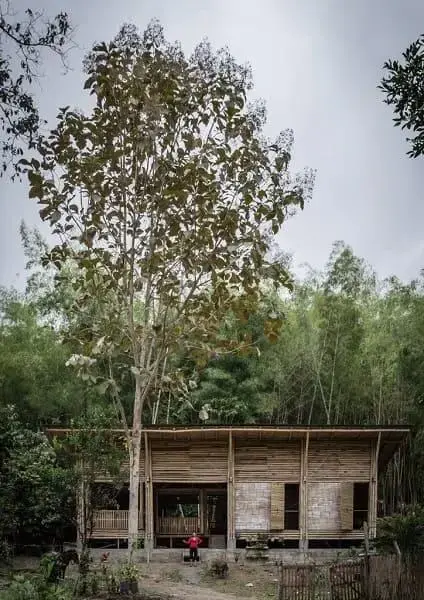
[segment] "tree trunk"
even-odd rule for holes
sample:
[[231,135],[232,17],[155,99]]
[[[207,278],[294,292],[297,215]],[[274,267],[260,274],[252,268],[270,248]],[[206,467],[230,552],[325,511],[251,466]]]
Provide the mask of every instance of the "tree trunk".
[[141,449],[142,427],[141,419],[142,411],[142,398],[140,376],[136,375],[136,386],[134,402],[133,421],[131,440],[129,447],[130,477],[129,486],[129,503],[128,526],[128,549],[130,557],[137,546],[139,531],[138,527],[139,523],[139,500],[140,466],[140,455]]

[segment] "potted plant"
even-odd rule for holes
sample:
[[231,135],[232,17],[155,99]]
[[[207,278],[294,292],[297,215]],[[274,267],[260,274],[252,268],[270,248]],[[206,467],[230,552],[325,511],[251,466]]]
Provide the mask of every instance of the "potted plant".
[[123,565],[122,565],[119,571],[119,589],[120,593],[125,594],[130,594],[128,593],[136,594],[138,591],[138,583],[139,571],[137,567],[129,562]]

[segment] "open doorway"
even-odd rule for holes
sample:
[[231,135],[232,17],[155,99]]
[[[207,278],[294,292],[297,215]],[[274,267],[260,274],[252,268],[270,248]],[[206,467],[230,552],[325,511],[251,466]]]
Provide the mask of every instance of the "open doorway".
[[155,486],[154,492],[155,498],[155,530],[156,548],[179,548],[188,547],[183,543],[193,532],[197,532],[204,540],[202,546],[212,548],[225,548],[227,528],[227,494],[225,485],[205,486],[196,486],[176,484],[160,484]]

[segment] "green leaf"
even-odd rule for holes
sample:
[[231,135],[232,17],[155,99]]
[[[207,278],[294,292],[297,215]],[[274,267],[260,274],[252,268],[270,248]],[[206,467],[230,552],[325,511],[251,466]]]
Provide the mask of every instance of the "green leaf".
[[110,386],[110,382],[107,380],[106,380],[97,385],[96,388],[97,392],[101,395],[105,395],[108,390]]

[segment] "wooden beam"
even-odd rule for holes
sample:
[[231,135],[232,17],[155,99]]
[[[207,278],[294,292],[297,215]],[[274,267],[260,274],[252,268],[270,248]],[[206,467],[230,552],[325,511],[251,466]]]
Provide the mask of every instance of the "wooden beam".
[[235,488],[234,475],[235,471],[234,466],[234,448],[232,432],[229,430],[228,441],[228,462],[227,485],[227,550],[234,551],[236,543],[235,528]]

